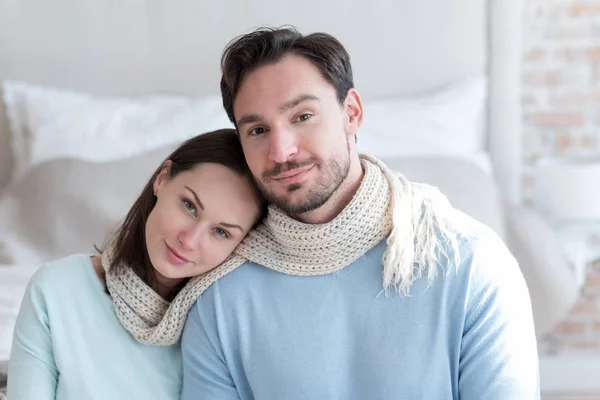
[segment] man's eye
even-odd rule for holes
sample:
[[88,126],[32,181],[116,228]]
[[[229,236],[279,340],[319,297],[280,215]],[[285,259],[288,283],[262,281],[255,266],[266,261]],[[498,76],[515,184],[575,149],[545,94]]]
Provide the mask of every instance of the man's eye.
[[259,135],[265,132],[265,129],[261,127],[258,127],[253,129],[248,132],[248,135],[252,136],[257,135]]
[[305,121],[312,117],[312,114],[306,113],[304,114],[300,114],[302,115],[298,116],[296,120],[300,122],[303,121]]

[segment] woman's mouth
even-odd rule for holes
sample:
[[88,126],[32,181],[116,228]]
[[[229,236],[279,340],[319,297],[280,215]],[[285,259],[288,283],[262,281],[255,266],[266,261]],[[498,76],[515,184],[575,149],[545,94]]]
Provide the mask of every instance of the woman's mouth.
[[182,256],[177,252],[173,249],[165,242],[167,256],[172,263],[179,265],[185,264],[186,263],[190,261],[186,259],[186,258]]

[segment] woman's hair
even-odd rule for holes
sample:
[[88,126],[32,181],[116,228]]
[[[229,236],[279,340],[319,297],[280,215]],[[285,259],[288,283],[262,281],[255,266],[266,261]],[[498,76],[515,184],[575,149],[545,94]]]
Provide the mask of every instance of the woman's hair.
[[293,27],[283,27],[279,28],[261,27],[250,33],[237,37],[229,43],[223,52],[221,60],[222,79],[220,85],[223,104],[231,122],[236,123],[233,108],[234,101],[243,79],[249,73],[263,66],[277,63],[286,56],[291,54],[300,56],[305,58],[318,68],[325,80],[335,88],[339,103],[343,104],[349,89],[354,87],[352,68],[349,55],[341,43],[334,37],[326,33],[313,33],[305,36],[301,34]]
[[[147,220],[157,200],[154,194],[153,184],[163,165],[164,161],[156,170],[127,214],[124,220],[109,239],[113,249],[113,268],[119,268],[130,267],[149,286],[156,289],[156,272],[149,258],[145,237],[145,229]],[[183,172],[188,171],[203,163],[213,163],[222,165],[247,178],[252,180],[252,175],[246,162],[240,142],[234,129],[223,129],[196,136],[186,141],[168,156],[166,160],[170,160],[172,164],[169,170],[169,180]],[[255,225],[259,223],[265,215],[267,207],[266,202],[257,188],[253,185],[260,203],[260,212]],[[188,280],[184,280],[181,284],[176,286],[167,300],[171,300],[183,287]]]

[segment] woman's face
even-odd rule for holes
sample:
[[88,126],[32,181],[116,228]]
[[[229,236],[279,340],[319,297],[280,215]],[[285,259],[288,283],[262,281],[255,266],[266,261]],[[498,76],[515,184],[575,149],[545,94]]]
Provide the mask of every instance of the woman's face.
[[232,170],[220,164],[203,163],[172,178],[168,174],[171,162],[167,160],[154,182],[154,188],[157,201],[146,222],[145,239],[150,259],[157,273],[159,284],[164,287],[172,287],[183,279],[204,273],[214,268],[227,258],[247,234],[258,218],[260,204],[249,178],[241,176]]

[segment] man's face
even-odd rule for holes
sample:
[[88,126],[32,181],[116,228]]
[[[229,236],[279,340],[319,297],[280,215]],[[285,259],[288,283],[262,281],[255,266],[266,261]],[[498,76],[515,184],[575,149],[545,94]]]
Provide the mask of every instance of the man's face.
[[258,185],[268,200],[290,215],[296,215],[311,211],[323,205],[346,179],[350,165],[350,140],[355,132],[347,129],[347,113],[337,99],[335,88],[324,79],[317,67],[305,58],[295,55],[287,55],[277,63],[261,67],[244,77],[234,102],[234,113],[246,159]]

